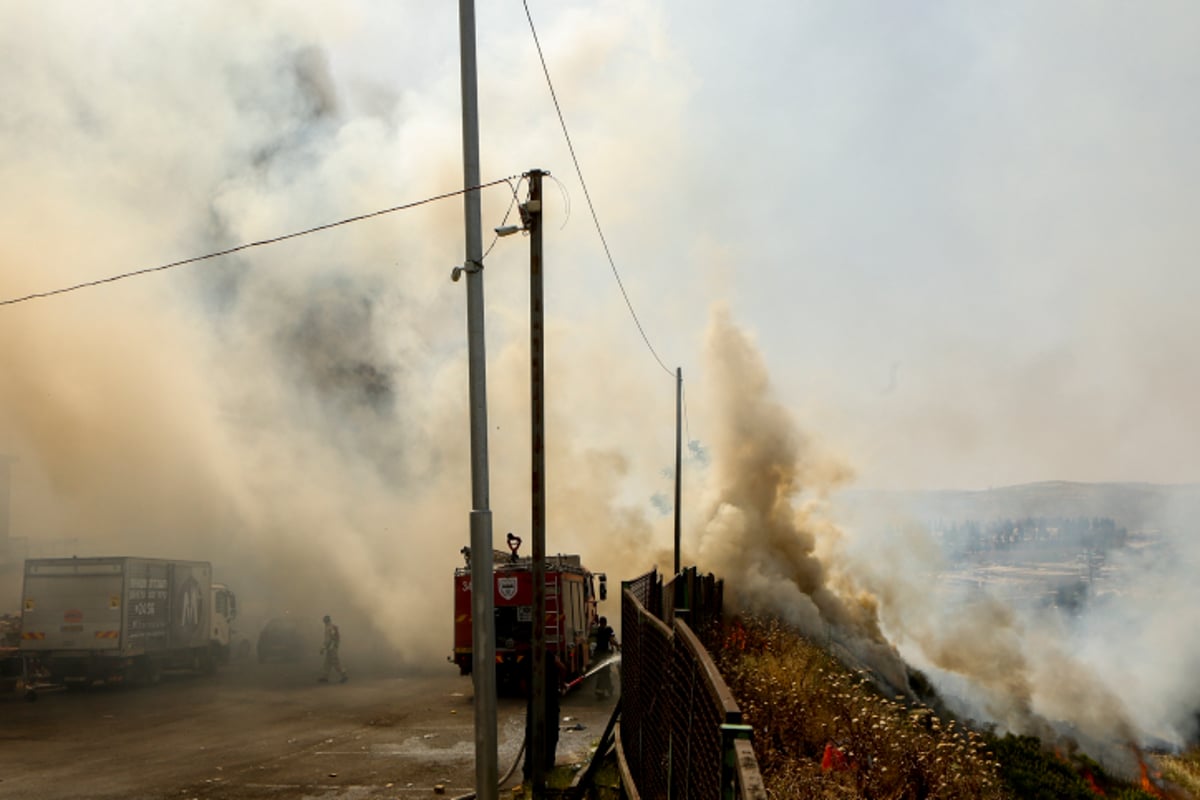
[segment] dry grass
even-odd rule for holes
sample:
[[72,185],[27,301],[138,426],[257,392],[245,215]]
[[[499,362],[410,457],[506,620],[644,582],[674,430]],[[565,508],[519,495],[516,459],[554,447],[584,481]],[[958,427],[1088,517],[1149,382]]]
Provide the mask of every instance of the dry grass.
[[1007,798],[998,773],[999,764],[990,754],[981,736],[951,721],[944,722],[930,709],[882,697],[861,675],[848,671],[825,651],[775,622],[743,621],[722,648],[714,648],[721,670],[738,700],[746,722],[754,727],[755,748],[769,795],[775,798],[872,798],[876,800],[917,800],[923,798]]
[[1164,778],[1171,783],[1185,790],[1193,796],[1200,796],[1200,749],[1195,749],[1180,755],[1160,755],[1153,758],[1154,763],[1158,766]]

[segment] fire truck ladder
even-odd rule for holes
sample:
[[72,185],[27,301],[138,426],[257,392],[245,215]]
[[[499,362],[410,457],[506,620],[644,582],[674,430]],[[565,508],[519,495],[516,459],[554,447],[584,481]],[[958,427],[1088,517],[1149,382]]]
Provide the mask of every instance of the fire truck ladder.
[[548,581],[545,587],[545,606],[546,620],[545,627],[546,643],[548,647],[553,646],[560,651],[560,656],[565,658],[565,654],[562,650],[560,635],[560,625],[559,580]]

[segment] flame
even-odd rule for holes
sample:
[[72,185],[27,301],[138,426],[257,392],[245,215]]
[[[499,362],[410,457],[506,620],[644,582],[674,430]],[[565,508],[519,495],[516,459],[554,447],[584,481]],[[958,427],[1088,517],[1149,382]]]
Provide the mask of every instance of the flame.
[[1140,751],[1136,750],[1140,773],[1140,788],[1146,792],[1156,797],[1164,800],[1168,800],[1168,795],[1155,784],[1151,779],[1148,767]]
[[740,652],[745,652],[747,645],[747,635],[745,627],[739,619],[734,619],[729,626],[725,643],[725,647],[729,649],[735,649]]
[[1084,771],[1083,776],[1091,791],[1097,795],[1103,797],[1107,796],[1105,793],[1096,782],[1092,774],[1088,771]]

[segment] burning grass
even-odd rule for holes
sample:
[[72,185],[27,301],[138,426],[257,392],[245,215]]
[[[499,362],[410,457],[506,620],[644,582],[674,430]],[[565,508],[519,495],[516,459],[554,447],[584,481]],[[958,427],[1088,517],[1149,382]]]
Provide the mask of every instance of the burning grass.
[[1144,789],[1109,775],[1097,763],[1081,753],[1064,753],[1061,748],[1050,750],[1036,737],[1007,734],[1002,737],[989,737],[989,745],[1001,765],[1002,778],[1014,797],[1024,800],[1094,800],[1100,796],[1120,800],[1153,800],[1157,798],[1181,798],[1187,795],[1165,793],[1143,775],[1140,782],[1145,782]]
[[[940,715],[928,706],[882,696],[864,672],[850,671],[826,651],[776,621],[738,620],[727,628],[722,646],[711,648],[723,675],[737,699],[746,722],[754,727],[754,747],[769,795],[774,798],[873,798],[881,800],[1040,798],[1093,800],[1100,796],[1130,800],[1166,796],[1111,777],[1085,755],[1058,755],[1034,737],[1005,735],[1001,738]],[[1186,764],[1194,775],[1200,776],[1199,761]]]

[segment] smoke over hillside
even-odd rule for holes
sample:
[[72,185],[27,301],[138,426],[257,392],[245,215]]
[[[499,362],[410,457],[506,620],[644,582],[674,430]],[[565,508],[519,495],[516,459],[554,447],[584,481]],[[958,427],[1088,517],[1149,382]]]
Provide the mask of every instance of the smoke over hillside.
[[[1000,728],[1049,738],[1071,737],[1119,761],[1123,744],[1154,741],[1181,743],[1193,735],[1198,696],[1186,677],[1200,655],[1189,632],[1196,598],[1185,570],[1161,564],[1117,563],[1139,591],[1109,598],[1075,619],[1052,608],[1025,609],[983,589],[961,598],[936,590],[945,555],[927,530],[893,507],[888,527],[840,527],[829,498],[850,481],[849,471],[804,433],[774,395],[765,367],[750,338],[721,310],[713,316],[708,342],[710,376],[718,408],[713,469],[706,486],[706,511],[697,533],[701,565],[727,578],[729,594],[740,608],[779,615],[818,640],[842,646],[897,687],[907,686],[898,649],[934,676],[950,703],[966,715],[1000,724]],[[1167,607],[1154,607],[1145,589],[1157,584]],[[1158,517],[1172,511],[1156,504]]]
[[727,311],[719,308],[712,317],[706,349],[714,398],[717,437],[713,443],[715,460],[708,484],[703,526],[699,532],[700,564],[726,578],[735,600],[746,608],[778,614],[810,635],[824,639],[833,628],[855,653],[899,689],[908,687],[902,664],[880,631],[875,598],[840,581],[835,569],[840,533],[821,512],[830,492],[850,478],[849,470],[821,451],[798,430],[787,410],[773,397],[765,365],[747,334],[735,326]]

